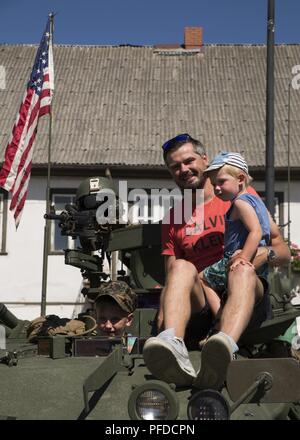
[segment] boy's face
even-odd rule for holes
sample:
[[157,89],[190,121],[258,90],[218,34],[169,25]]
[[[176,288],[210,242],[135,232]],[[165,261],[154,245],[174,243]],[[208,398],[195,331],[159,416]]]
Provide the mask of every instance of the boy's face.
[[121,309],[117,304],[107,303],[103,301],[99,301],[96,306],[97,319],[98,327],[101,336],[121,336],[124,332],[125,328],[131,324],[133,317],[133,313],[129,314]]
[[229,201],[233,199],[237,196],[241,189],[241,184],[243,183],[244,177],[242,174],[236,177],[235,177],[228,173],[221,169],[210,172],[209,175],[212,184],[214,188],[215,195],[224,201]]

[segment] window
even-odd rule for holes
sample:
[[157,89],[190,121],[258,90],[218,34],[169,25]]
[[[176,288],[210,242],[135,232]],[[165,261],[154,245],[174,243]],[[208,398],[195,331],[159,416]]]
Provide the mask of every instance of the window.
[[[181,193],[178,188],[173,188],[169,189],[159,188],[152,189],[146,188],[141,189],[133,188],[128,188],[128,198],[130,198],[128,202],[129,210],[134,204],[138,208],[134,211],[134,215],[144,217],[148,219],[147,223],[157,222],[161,220],[169,210],[169,209],[173,207],[178,196],[181,197]],[[162,196],[163,195],[167,196],[163,203]],[[134,196],[134,202],[130,199]],[[139,198],[139,193],[141,195]],[[145,200],[146,196],[148,198]]]
[[[50,254],[62,254],[64,249],[73,249],[78,246],[79,242],[77,238],[77,240],[72,239],[72,237],[66,236],[61,235],[61,230],[58,225],[59,221],[53,219],[50,223]],[[51,191],[51,204],[54,205],[56,215],[59,214],[65,209],[65,205],[68,204],[75,203],[75,199],[76,189],[55,189]]]
[[8,200],[7,196],[7,192],[1,189],[0,190],[0,254],[6,254],[6,238],[7,218],[7,200]]
[[[282,192],[275,192],[275,201],[274,206],[275,204],[274,215],[274,219],[277,225],[281,228],[283,228],[283,230],[281,230],[282,235],[285,236],[286,232],[284,228],[284,212],[283,208],[284,198],[284,193]],[[264,202],[265,202],[265,192],[261,191],[258,191],[258,193]]]

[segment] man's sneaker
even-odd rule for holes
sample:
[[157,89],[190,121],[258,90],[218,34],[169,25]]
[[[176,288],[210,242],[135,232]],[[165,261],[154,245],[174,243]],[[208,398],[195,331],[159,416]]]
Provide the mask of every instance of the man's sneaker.
[[174,336],[172,337],[166,335],[168,329],[156,337],[149,338],[146,342],[143,349],[143,354],[146,365],[151,373],[157,378],[168,383],[174,383],[180,386],[188,386],[192,384],[196,377],[195,371],[190,361],[186,347],[183,340]]
[[232,361],[233,357],[232,348],[229,340],[223,334],[217,333],[209,338],[202,349],[201,356],[201,367],[193,384],[196,388],[203,389],[212,389],[219,390],[222,386],[225,380],[229,363]]

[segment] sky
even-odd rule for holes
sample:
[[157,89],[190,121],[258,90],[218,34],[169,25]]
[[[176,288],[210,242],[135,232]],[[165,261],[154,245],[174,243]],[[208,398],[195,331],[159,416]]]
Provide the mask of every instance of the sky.
[[[0,44],[39,44],[49,12],[57,12],[55,18],[54,43],[60,44],[99,45],[117,45],[121,44],[142,45],[167,44],[183,44],[185,26],[203,27],[203,44],[265,44],[267,35],[267,0],[0,0]],[[275,0],[275,43],[300,43],[300,0]]]

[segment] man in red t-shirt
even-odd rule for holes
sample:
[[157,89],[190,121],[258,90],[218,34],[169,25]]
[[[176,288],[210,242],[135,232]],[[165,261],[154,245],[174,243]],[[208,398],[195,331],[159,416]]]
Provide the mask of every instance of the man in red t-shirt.
[[[192,315],[197,316],[197,325],[200,330],[204,328],[209,309],[198,274],[207,266],[219,260],[223,255],[224,216],[231,202],[224,202],[216,197],[211,182],[203,173],[208,165],[208,158],[202,144],[187,134],[181,134],[163,144],[164,159],[173,179],[181,190],[192,189],[193,210],[196,210],[196,190],[202,189],[204,196],[204,219],[202,232],[188,235],[186,230],[190,223],[175,224],[171,211],[170,224],[162,224],[162,254],[165,255],[166,281],[161,296],[160,308],[158,316],[158,328],[160,332],[157,337],[150,338],[146,341],[143,353],[147,368],[159,379],[185,386],[193,384],[199,388],[220,388],[225,380],[228,365],[238,348],[237,342],[244,331],[251,322],[259,324],[268,317],[269,303],[266,286],[259,282],[252,266],[242,262],[228,273],[227,300],[220,313],[219,332],[209,338],[202,349],[201,362],[201,369],[197,374],[191,364],[183,338]],[[259,249],[253,264],[257,267],[269,261],[277,265],[285,263],[290,259],[289,249],[283,240],[275,223],[270,217],[271,235],[271,247]],[[249,191],[255,194],[254,190],[250,188]]]

